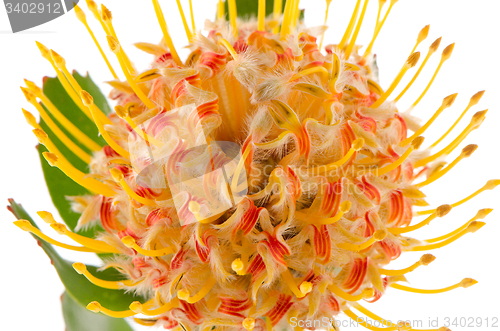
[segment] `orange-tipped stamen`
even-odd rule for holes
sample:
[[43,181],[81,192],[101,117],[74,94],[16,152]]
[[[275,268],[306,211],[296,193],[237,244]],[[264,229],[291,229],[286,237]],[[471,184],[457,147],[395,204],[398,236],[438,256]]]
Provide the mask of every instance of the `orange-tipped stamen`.
[[[107,32],[109,32],[108,35],[111,35],[119,44],[119,40],[113,26],[112,22],[112,18],[111,11],[102,4],[101,5],[101,17],[104,23],[107,27],[108,28]],[[120,48],[119,51],[127,68],[131,75],[135,75],[135,70],[129,58],[123,49],[124,48]]]
[[440,218],[445,216],[446,215],[451,211],[452,207],[449,205],[444,204],[438,207],[434,213],[433,213],[428,217],[424,220],[414,225],[401,228],[388,228],[388,229],[391,233],[396,235],[399,234],[410,232],[421,228],[426,225],[427,225],[433,220],[436,218]]
[[395,99],[394,101],[396,102],[400,100],[403,95],[407,92],[416,80],[432,55],[436,52],[439,47],[441,39],[441,37],[432,43],[425,58],[411,80]]
[[87,248],[87,247],[74,246],[62,243],[53,239],[49,237],[43,233],[38,229],[32,225],[29,221],[20,219],[22,220],[15,221],[14,224],[23,230],[31,233],[41,239],[53,245],[70,250],[75,251],[81,252],[104,253],[106,253],[102,251],[96,250]]
[[351,16],[351,18],[342,38],[338,46],[339,49],[343,49],[345,45],[348,41],[354,28],[357,18],[359,10],[361,4],[361,0],[357,0],[356,5]]
[[357,295],[352,295],[344,291],[335,285],[331,283],[328,287],[328,288],[332,293],[341,298],[347,301],[351,301],[353,302],[368,298],[373,297],[375,291],[371,288],[367,288],[363,289],[361,293]]
[[132,236],[127,236],[120,239],[124,243],[124,245],[135,250],[140,254],[145,256],[154,257],[162,256],[170,254],[175,252],[175,247],[169,247],[161,249],[155,250],[153,250],[145,249],[136,244],[135,240]]
[[438,74],[442,66],[450,57],[452,53],[455,44],[451,44],[448,46],[443,50],[440,62],[428,84],[422,93],[418,98],[412,105],[410,108],[412,109],[416,107],[426,94],[427,93]]
[[467,288],[476,284],[477,284],[477,281],[473,279],[469,278],[465,278],[460,282],[454,285],[450,286],[440,289],[431,289],[433,290],[425,289],[419,289],[406,286],[394,283],[390,284],[390,286],[396,289],[397,289],[409,292],[425,294],[434,294],[447,292],[453,290],[457,288]]
[[409,248],[404,250],[409,251],[424,251],[436,249],[441,248],[450,244],[459,239],[463,236],[468,233],[474,233],[486,224],[483,222],[474,221],[469,224],[467,228],[459,233],[452,236],[443,241],[416,246]]
[[89,26],[87,22],[85,14],[81,8],[79,8],[75,3],[74,7],[76,16],[80,22],[84,25],[99,51],[107,66],[114,78],[114,79],[118,79],[118,78],[113,68],[108,60],[108,59],[100,45],[93,32]]
[[211,276],[210,276],[208,281],[202,287],[199,292],[192,296],[190,294],[186,289],[182,289],[177,292],[177,297],[181,300],[185,301],[192,304],[197,302],[204,298],[217,283],[217,279],[215,277]]
[[428,148],[432,148],[434,147],[442,141],[451,132],[464,116],[471,107],[477,104],[483,95],[485,91],[482,91],[478,92],[472,96],[468,105],[451,127],[435,142]]
[[382,230],[378,230],[373,234],[374,235],[364,242],[360,244],[353,244],[345,242],[337,244],[337,247],[347,250],[355,252],[358,252],[370,247],[371,246],[375,243],[382,240],[386,238],[387,234],[386,231]]
[[71,231],[67,228],[65,224],[55,222],[49,225],[58,233],[64,235],[70,238],[76,242],[88,248],[96,250],[103,251],[111,253],[121,253],[116,247],[112,246],[107,243],[103,241],[90,238],[79,235]]
[[62,154],[48,136],[46,132],[45,132],[40,128],[41,129],[35,128],[37,129],[32,130],[40,144],[44,145],[47,149],[48,151],[57,155],[59,155],[59,159],[63,162],[65,162],[69,163],[69,162]]
[[448,172],[462,160],[462,159],[467,158],[477,149],[477,145],[472,144],[465,147],[464,148],[459,156],[451,163],[444,169],[432,175],[426,180],[420,183],[415,185],[418,188],[420,188],[429,184],[430,184],[443,176]]
[[116,39],[111,36],[107,36],[109,46],[112,52],[116,55],[121,67],[123,72],[125,75],[128,82],[135,93],[141,100],[145,104],[147,108],[151,109],[156,108],[156,105],[149,99],[138,85],[125,65],[123,56],[119,50],[122,47],[118,43]]
[[375,169],[373,173],[377,176],[381,176],[386,174],[394,170],[402,164],[410,155],[413,151],[418,149],[424,141],[424,137],[420,137],[415,138],[411,143],[411,146],[395,161],[388,165],[381,168],[379,168]]
[[173,58],[177,65],[182,66],[182,61],[181,61],[177,52],[175,48],[172,40],[168,31],[168,29],[163,13],[159,4],[158,0],[152,0],[157,18],[158,21],[160,25],[164,38],[165,42],[167,45]]
[[81,90],[80,94],[83,102],[86,107],[90,110],[93,116],[94,123],[95,123],[100,133],[108,145],[115,151],[123,157],[128,159],[130,155],[128,151],[127,151],[112,139],[108,132],[105,129],[103,124],[100,119],[98,115],[99,111],[98,107],[94,103],[93,98],[86,90]]
[[365,0],[359,19],[357,24],[350,41],[345,51],[344,57],[347,59],[349,58],[351,53],[354,48],[355,44],[356,41],[362,25],[366,11],[369,0]]
[[86,265],[82,263],[77,262],[72,265],[76,272],[80,274],[85,276],[91,283],[98,286],[102,288],[119,290],[117,289],[123,289],[127,287],[134,286],[141,283],[143,280],[136,282],[130,279],[125,280],[121,281],[113,281],[103,280],[96,277],[90,273],[87,269]]
[[89,303],[86,308],[91,311],[95,313],[99,313],[100,312],[108,316],[116,318],[125,318],[135,316],[137,313],[131,310],[121,311],[113,311],[101,306],[103,305],[96,301],[92,301],[94,302]]
[[[470,200],[478,195],[483,192],[488,190],[492,190],[498,186],[500,185],[500,180],[498,179],[493,179],[495,180],[490,180],[481,188],[465,198],[459,201],[452,204],[450,205],[454,208]],[[416,212],[416,215],[424,215],[433,213],[436,209],[432,209],[428,210],[420,211]]]
[[57,108],[48,98],[38,86],[34,83],[25,79],[26,84],[31,91],[39,98],[48,110],[60,124],[76,138],[80,142],[85,146],[92,151],[96,151],[101,149],[101,146],[91,139],[84,133],[75,125],[64,116]]
[[475,216],[468,221],[462,226],[451,232],[442,236],[437,237],[429,239],[426,239],[425,242],[430,243],[434,243],[439,242],[445,240],[462,232],[467,229],[470,224],[475,221],[479,219],[483,219],[494,209],[486,208],[488,209],[483,209],[479,210]]
[[111,174],[116,183],[118,183],[123,190],[129,195],[129,197],[144,205],[151,206],[153,207],[158,205],[154,202],[156,201],[151,199],[145,198],[139,195],[130,187],[126,181],[122,172],[116,168],[112,168],[110,171]]
[[413,271],[419,267],[423,265],[425,266],[429,264],[435,260],[435,257],[431,254],[426,254],[421,257],[421,259],[412,265],[408,267],[403,269],[395,270],[379,269],[379,271],[382,275],[391,276],[401,276]]
[[417,137],[422,135],[430,126],[444,110],[450,107],[454,102],[456,98],[457,94],[458,93],[455,93],[443,99],[442,105],[439,108],[430,119],[411,136],[404,140],[400,143],[400,146],[404,146],[408,145],[411,141]]
[[420,52],[415,52],[409,57],[400,71],[389,87],[379,99],[370,106],[370,108],[376,108],[380,106],[392,93],[404,76],[407,71],[411,68],[415,66],[418,61],[420,57]]
[[113,197],[117,194],[112,188],[105,184],[91,177],[77,169],[69,163],[64,162],[59,159],[58,155],[52,153],[44,152],[43,155],[48,162],[51,166],[55,166],[65,173],[67,176],[80,185],[97,194],[103,195],[107,197]]
[[80,98],[69,82],[66,78],[64,74],[60,71],[54,62],[52,58],[50,50],[42,44],[36,41],[36,43],[41,53],[42,57],[49,61],[52,66],[56,72],[56,74],[60,82],[73,101],[80,109],[86,116],[92,119],[92,116],[88,110],[83,104]]
[[21,88],[28,102],[32,104],[38,111],[41,117],[45,122],[49,128],[60,141],[65,145],[79,158],[84,162],[88,164],[91,160],[91,156],[72,141],[57,125],[51,118],[47,113],[43,107],[37,102],[36,97],[31,91],[25,88],[21,87]]

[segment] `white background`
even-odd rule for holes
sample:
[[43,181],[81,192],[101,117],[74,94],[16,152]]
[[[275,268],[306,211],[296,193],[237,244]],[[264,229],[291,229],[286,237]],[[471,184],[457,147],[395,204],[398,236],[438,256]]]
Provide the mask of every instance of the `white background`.
[[[394,8],[374,48],[377,54],[382,87],[387,87],[407,57],[421,28],[427,24],[431,25],[429,39],[419,47],[424,56],[429,43],[443,35],[442,48],[452,42],[456,42],[454,54],[445,65],[428,95],[413,113],[427,120],[439,106],[443,97],[455,92],[459,93],[455,105],[446,111],[426,134],[427,143],[434,141],[455,119],[467,104],[471,95],[480,90],[487,90],[480,104],[473,109],[445,143],[458,134],[475,111],[491,108],[480,130],[471,134],[462,145],[475,142],[480,146],[472,158],[465,160],[442,179],[426,187],[425,192],[433,206],[457,201],[481,187],[488,179],[499,178],[499,124],[498,94],[500,90],[498,65],[500,24],[498,18],[500,6],[498,0],[401,0]],[[0,203],[6,205],[8,198],[16,198],[34,217],[37,210],[55,211],[46,188],[35,148],[37,142],[22,115],[21,107],[37,113],[25,100],[19,88],[25,77],[41,85],[42,76],[54,74],[49,63],[40,57],[35,39],[57,51],[66,58],[69,69],[76,69],[82,73],[89,71],[93,79],[101,85],[106,93],[110,90],[103,82],[112,78],[84,28],[71,13],[25,32],[12,35],[3,5],[0,10],[0,27],[1,173],[2,177]],[[458,282],[465,277],[472,277],[480,281],[475,287],[432,296],[406,293],[392,289],[375,305],[364,305],[388,320],[422,320],[425,329],[429,318],[439,318],[441,326],[445,317],[500,318],[498,273],[500,224],[496,210],[486,219],[487,225],[477,233],[463,237],[459,242],[433,252],[438,259],[428,267],[422,267],[407,276],[412,286],[422,288],[441,288]],[[63,289],[49,260],[33,239],[12,224],[13,216],[2,207],[0,226],[0,282],[1,286],[0,313],[0,330],[64,330],[59,298]],[[150,58],[130,45],[137,41],[158,42],[161,36],[150,0],[108,0],[105,4],[112,10],[117,33],[124,48],[140,70],[147,69]],[[478,209],[498,206],[499,191],[487,192],[463,206],[458,207],[446,217],[415,233],[416,238],[435,237],[456,228],[475,215]],[[325,43],[335,43],[340,40],[355,2],[333,0],[329,20],[330,27],[326,35]],[[178,49],[187,43],[174,0],[162,0],[165,14]],[[427,68],[398,107],[403,111],[414,101],[429,79],[439,59],[437,54],[430,60]],[[306,23],[310,26],[323,22],[325,3],[319,0],[305,1],[300,6],[306,9]],[[205,19],[215,17],[215,0],[194,0],[197,28],[201,28]],[[379,1],[372,0],[358,42],[366,44],[370,38]],[[394,263],[394,268],[405,267],[416,261],[421,254],[405,254]],[[102,44],[106,46],[104,35],[94,20],[88,16],[91,25]],[[62,252],[70,260],[93,261],[84,255]],[[41,224],[44,231],[58,237],[51,229]],[[465,330],[469,328],[450,327],[454,330]],[[113,55],[108,55],[117,69]],[[458,155],[458,150],[449,159]],[[182,1],[187,9],[187,1]]]

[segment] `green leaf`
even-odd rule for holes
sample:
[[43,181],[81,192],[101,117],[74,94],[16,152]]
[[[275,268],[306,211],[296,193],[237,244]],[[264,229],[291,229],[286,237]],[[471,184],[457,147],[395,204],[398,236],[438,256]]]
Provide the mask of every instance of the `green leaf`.
[[[97,301],[107,308],[112,310],[119,311],[128,310],[128,306],[134,301],[146,302],[144,298],[121,290],[104,289],[89,282],[84,276],[77,273],[73,268],[72,263],[61,258],[52,245],[44,241],[33,235],[39,241],[42,248],[50,258],[58,274],[68,293],[83,307],[93,301]],[[97,277],[106,280],[123,280],[123,276],[116,270],[112,268],[107,269],[101,272],[97,272],[97,267],[93,266],[87,266],[88,271]],[[17,219],[24,219],[29,221],[34,226],[38,228],[36,224],[20,204],[15,203],[13,200],[9,200],[10,204],[10,209]]]
[[68,292],[65,292],[61,298],[62,304],[62,311],[66,326],[66,331],[132,331],[132,329],[124,319],[117,319],[101,314],[96,314],[79,305],[71,296]]
[[[65,222],[73,231],[81,214],[71,212],[70,203],[65,197],[88,194],[89,192],[85,189],[66,176],[62,171],[55,167],[51,167],[42,155],[43,152],[47,151],[44,146],[39,146],[38,150],[41,161],[43,173],[53,202],[64,222]],[[92,139],[102,146],[106,143],[98,134],[99,133],[94,122],[85,115],[73,101],[67,93],[58,78],[54,78],[44,77],[43,92],[68,120],[77,125],[79,129]],[[109,113],[110,109],[105,97],[89,76],[84,77],[75,71],[73,75],[82,88],[87,91],[93,96],[95,104],[105,113]],[[40,125],[61,152],[68,160],[72,164],[78,169],[83,172],[88,172],[88,166],[75,155],[56,137],[43,120],[41,120]],[[101,229],[96,228],[80,234],[90,237],[95,237],[95,232]],[[74,139],[72,140],[84,150],[91,153]],[[63,127],[59,127],[71,138],[72,137]]]
[[[238,17],[246,18],[253,17],[257,17],[258,13],[258,0],[236,0],[236,4],[237,12]],[[270,15],[274,9],[274,0],[266,0],[266,16]],[[226,19],[228,19],[228,12],[229,14],[228,5],[228,1],[225,1],[225,7]],[[282,0],[282,13],[283,11],[287,0]]]

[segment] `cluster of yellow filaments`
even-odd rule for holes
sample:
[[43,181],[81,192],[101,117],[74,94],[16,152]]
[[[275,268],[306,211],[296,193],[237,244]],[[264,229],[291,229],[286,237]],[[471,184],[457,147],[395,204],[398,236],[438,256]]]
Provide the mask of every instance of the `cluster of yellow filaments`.
[[[67,160],[29,112],[22,109],[38,140],[48,149],[44,158],[93,195],[73,197],[76,210],[83,211],[76,230],[99,224],[104,229],[97,238],[87,238],[71,231],[45,211],[37,214],[59,234],[70,238],[82,246],[72,246],[55,241],[23,219],[15,224],[52,244],[75,251],[116,254],[104,264],[120,271],[126,280],[117,282],[100,279],[79,262],[73,268],[94,284],[107,289],[128,289],[150,299],[144,303],[132,302],[128,311],[112,311],[95,301],[86,308],[117,318],[134,317],[137,323],[175,330],[291,330],[290,319],[315,320],[343,313],[357,321],[356,311],[375,320],[383,320],[358,302],[375,302],[388,287],[416,293],[438,293],[472,285],[477,281],[467,278],[459,283],[442,289],[418,289],[399,284],[412,271],[435,260],[428,252],[414,264],[402,270],[385,269],[386,265],[406,251],[430,251],[450,244],[466,234],[478,230],[491,209],[482,209],[460,228],[435,238],[419,240],[406,236],[486,190],[496,188],[500,180],[492,180],[462,201],[416,212],[413,207],[427,206],[422,189],[442,177],[478,147],[470,144],[448,165],[443,161],[485,118],[486,110],[477,112],[463,131],[452,142],[437,152],[433,151],[484,94],[478,91],[455,123],[426,150],[419,150],[425,133],[440,114],[455,102],[456,93],[445,98],[433,116],[421,127],[395,106],[416,80],[431,56],[438,51],[441,39],[434,41],[413,77],[395,99],[390,99],[405,75],[420,61],[419,45],[428,37],[429,25],[423,28],[397,76],[386,90],[377,84],[372,48],[396,0],[391,0],[383,17],[385,0],[381,0],[373,36],[362,56],[356,43],[370,0],[358,0],[345,33],[339,44],[322,46],[324,29],[307,29],[299,19],[299,0],[275,0],[273,15],[265,16],[265,0],[259,0],[258,20],[239,20],[235,0],[228,0],[228,22],[223,1],[219,1],[217,21],[206,23],[207,36],[196,30],[191,9],[191,28],[179,0],[176,0],[192,53],[183,62],[175,49],[158,0],[151,0],[164,37],[159,44],[139,43],[135,46],[155,57],[150,70],[138,73],[122,47],[113,26],[111,11],[88,0],[88,8],[103,27],[111,51],[116,56],[125,80],[120,80],[90,28],[83,10],[75,6],[76,17],[85,25],[114,78],[110,97],[116,101],[115,113],[107,116],[71,75],[62,56],[38,43],[42,56],[50,62],[67,93],[84,114],[93,120],[107,144],[103,149],[63,115],[38,86],[28,80],[22,91],[56,137],[89,166],[90,173],[83,173]],[[444,62],[450,58],[454,44],[445,47],[433,77],[411,107],[416,107],[430,88]],[[230,156],[219,142],[231,142],[239,147],[238,157]],[[404,326],[390,325],[387,330],[410,329]],[[412,223],[413,216],[426,215],[426,219]],[[326,21],[331,0],[327,1]],[[365,323],[367,329],[380,329]]]

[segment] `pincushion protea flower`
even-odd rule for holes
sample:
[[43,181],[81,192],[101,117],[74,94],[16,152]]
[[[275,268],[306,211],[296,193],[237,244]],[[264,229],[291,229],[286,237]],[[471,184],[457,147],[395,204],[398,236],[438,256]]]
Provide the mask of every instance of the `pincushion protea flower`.
[[[428,252],[413,265],[398,271],[385,266],[407,251],[430,251],[450,244],[466,234],[478,230],[491,209],[482,209],[462,227],[432,239],[418,240],[408,235],[484,191],[495,188],[500,182],[494,179],[474,193],[453,204],[417,211],[412,208],[427,206],[422,189],[440,178],[475,151],[477,145],[467,145],[449,166],[442,160],[484,121],[486,110],[473,115],[468,126],[449,144],[435,153],[434,149],[480,99],[484,91],[474,94],[465,110],[445,134],[421,152],[423,136],[438,116],[455,101],[456,94],[445,97],[433,116],[421,127],[408,112],[400,113],[395,104],[410,89],[431,56],[439,50],[441,38],[434,41],[413,77],[395,99],[390,99],[402,79],[421,59],[417,47],[428,37],[429,25],[423,28],[412,51],[391,85],[385,90],[377,84],[375,60],[371,50],[396,0],[391,0],[384,17],[380,17],[386,0],[381,0],[373,37],[363,54],[356,42],[369,1],[358,0],[345,34],[338,44],[322,46],[324,29],[307,29],[299,21],[299,0],[275,1],[272,15],[266,16],[266,1],[260,0],[257,20],[239,20],[235,0],[228,0],[228,22],[223,2],[219,3],[217,21],[206,23],[207,36],[190,28],[179,2],[179,9],[192,52],[183,62],[177,54],[157,0],[152,1],[164,38],[159,44],[140,43],[135,46],[155,56],[150,71],[137,72],[119,42],[110,11],[88,0],[87,5],[107,34],[108,46],[117,58],[126,80],[120,80],[94,37],[95,41],[114,78],[110,98],[116,101],[115,113],[107,115],[95,92],[88,90],[69,72],[62,56],[38,43],[42,56],[53,65],[59,80],[72,102],[95,124],[105,143],[104,147],[77,124],[71,122],[46,92],[28,80],[22,92],[41,115],[43,127],[28,110],[23,111],[35,134],[48,151],[42,154],[46,160],[88,191],[88,195],[70,196],[74,211],[81,214],[75,227],[57,223],[49,212],[37,213],[58,233],[72,239],[82,246],[65,245],[40,232],[31,221],[20,219],[14,224],[49,243],[76,251],[114,254],[103,256],[104,269],[116,269],[121,277],[112,279],[83,264],[74,262],[73,269],[106,293],[134,292],[139,300],[126,302],[128,309],[115,310],[99,301],[88,302],[87,309],[117,318],[133,317],[138,324],[162,326],[174,330],[257,330],[292,329],[293,318],[309,329],[317,328],[315,321],[330,317],[330,329],[336,329],[334,316],[343,313],[357,321],[359,312],[364,316],[377,317],[358,301],[375,302],[382,297],[387,287],[418,293],[437,293],[476,284],[470,277],[443,289],[423,290],[400,284],[408,273],[435,260]],[[430,82],[410,108],[415,108],[427,93],[444,62],[452,55],[453,43],[443,49],[440,62]],[[89,174],[80,171],[71,160],[76,157],[88,165]],[[75,6],[76,15],[93,36],[82,10]],[[76,233],[86,229],[95,229],[93,238]],[[411,327],[391,324],[388,329],[407,329]],[[12,204],[12,210],[20,218],[19,205]],[[412,221],[415,215],[426,217],[419,222]],[[369,329],[379,329],[367,323],[359,323]]]

